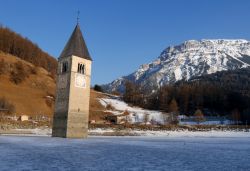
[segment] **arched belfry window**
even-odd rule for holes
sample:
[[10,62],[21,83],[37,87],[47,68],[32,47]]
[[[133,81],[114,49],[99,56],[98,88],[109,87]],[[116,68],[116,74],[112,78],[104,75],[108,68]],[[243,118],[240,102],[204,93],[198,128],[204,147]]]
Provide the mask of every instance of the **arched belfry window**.
[[78,63],[78,68],[77,72],[83,74],[85,74],[85,65],[80,63]]
[[68,62],[66,61],[62,63],[62,73],[64,73],[68,71]]

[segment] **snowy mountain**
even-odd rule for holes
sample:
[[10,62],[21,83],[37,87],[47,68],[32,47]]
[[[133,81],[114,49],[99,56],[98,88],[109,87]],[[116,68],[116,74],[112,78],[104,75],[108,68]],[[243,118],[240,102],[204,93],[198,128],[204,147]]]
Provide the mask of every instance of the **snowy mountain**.
[[195,40],[190,40],[176,46],[171,46],[165,49],[156,60],[148,64],[144,64],[140,66],[138,70],[131,74],[117,79],[110,83],[103,86],[104,89],[110,92],[113,91],[117,91],[124,92],[124,84],[127,79],[133,82],[141,85],[149,90],[153,90],[164,84],[172,84],[180,80],[188,80],[195,76],[199,76],[225,70],[234,70],[236,69],[250,67],[250,41],[240,39],[236,40],[217,39],[215,40],[203,40],[199,41]]

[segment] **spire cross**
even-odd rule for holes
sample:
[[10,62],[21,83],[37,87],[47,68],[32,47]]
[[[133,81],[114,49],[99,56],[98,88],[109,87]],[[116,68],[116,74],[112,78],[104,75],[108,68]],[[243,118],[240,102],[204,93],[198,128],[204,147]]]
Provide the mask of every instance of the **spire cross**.
[[79,19],[80,11],[78,9],[77,14],[77,24],[79,24]]

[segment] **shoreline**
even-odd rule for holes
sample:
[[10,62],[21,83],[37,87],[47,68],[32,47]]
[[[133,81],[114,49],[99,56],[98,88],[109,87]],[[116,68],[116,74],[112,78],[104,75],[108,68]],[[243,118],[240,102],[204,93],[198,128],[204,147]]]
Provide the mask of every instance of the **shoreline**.
[[[196,131],[184,130],[149,130],[129,129],[117,130],[109,128],[110,129],[95,128],[97,129],[90,129],[88,135],[91,137],[103,136],[104,137],[110,136],[117,137],[171,137],[206,137],[221,138],[234,137],[236,138],[241,137],[250,138],[250,131],[249,129],[243,130],[200,130]],[[5,135],[12,136],[42,136],[47,137],[51,136],[52,130],[49,128],[36,128],[34,129],[16,129],[4,130],[0,130],[0,135],[7,136]]]

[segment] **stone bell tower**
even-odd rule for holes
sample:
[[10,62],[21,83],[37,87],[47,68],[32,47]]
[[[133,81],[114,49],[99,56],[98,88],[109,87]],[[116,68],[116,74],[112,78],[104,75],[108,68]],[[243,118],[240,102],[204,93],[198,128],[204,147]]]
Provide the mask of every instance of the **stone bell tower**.
[[52,136],[54,137],[77,138],[86,138],[88,134],[89,103],[90,97],[91,66],[92,60],[89,54],[88,50],[81,32],[78,22],[72,34],[60,56],[58,59],[57,82],[56,96],[54,117],[53,121]]

